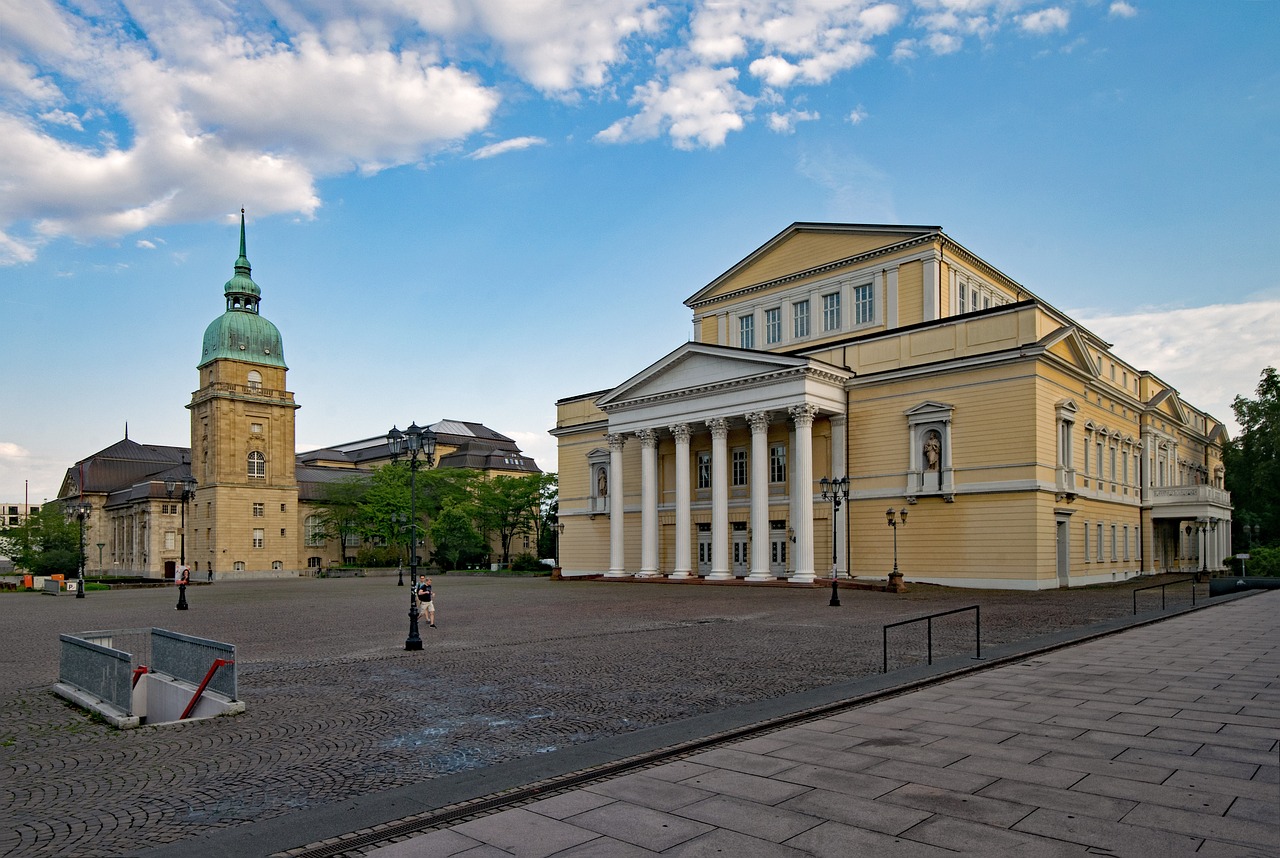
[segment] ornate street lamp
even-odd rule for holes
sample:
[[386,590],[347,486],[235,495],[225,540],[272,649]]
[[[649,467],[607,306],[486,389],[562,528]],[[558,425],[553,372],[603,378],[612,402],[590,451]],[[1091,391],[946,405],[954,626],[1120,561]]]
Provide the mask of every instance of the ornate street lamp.
[[189,610],[186,598],[186,577],[182,573],[185,569],[185,514],[188,501],[193,498],[197,487],[196,481],[191,478],[180,481],[171,478],[165,481],[166,492],[170,499],[174,498],[176,491],[181,501],[180,548],[179,587],[179,599],[176,606],[176,610]]
[[[410,520],[407,514],[401,513],[392,513],[390,519],[393,533],[403,532],[407,528]],[[403,586],[403,567],[402,563],[398,562],[397,570],[398,574],[398,579],[397,586]]]
[[79,556],[78,571],[79,581],[75,598],[85,598],[85,577],[86,555],[84,536],[85,522],[92,511],[92,505],[86,501],[80,501],[74,507],[74,513],[79,523]]
[[412,424],[403,433],[394,426],[387,434],[388,447],[393,461],[398,461],[400,456],[407,451],[409,459],[411,496],[409,519],[411,566],[411,598],[409,615],[410,627],[405,643],[405,651],[420,651],[423,647],[418,628],[419,613],[417,595],[418,573],[416,499],[416,475],[421,457],[429,469],[433,464],[437,438],[432,430]]
[[890,577],[894,579],[900,575],[898,568],[898,559],[897,530],[899,526],[905,527],[908,514],[908,511],[904,508],[896,512],[891,506],[886,512],[887,523],[893,530],[893,545],[894,557],[893,570]]
[[555,542],[555,565],[558,569],[560,566],[560,539],[564,532],[565,526],[563,522],[558,522],[552,526],[555,533],[556,533]]
[[821,499],[832,501],[832,563],[831,568],[832,590],[829,606],[841,606],[838,595],[837,574],[838,553],[837,532],[838,514],[843,500],[849,499],[849,480],[847,476],[831,480],[824,476],[820,481],[821,491]]

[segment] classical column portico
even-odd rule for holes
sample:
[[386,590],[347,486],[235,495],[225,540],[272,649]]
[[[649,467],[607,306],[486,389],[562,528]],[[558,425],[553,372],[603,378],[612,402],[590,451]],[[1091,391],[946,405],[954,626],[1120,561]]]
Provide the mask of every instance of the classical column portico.
[[613,578],[626,577],[625,560],[625,546],[623,478],[623,450],[626,439],[620,434],[611,433],[606,436],[610,451],[609,498],[610,522],[610,567],[605,577]]
[[795,569],[789,580],[799,583],[810,583],[815,580],[814,559],[813,492],[813,449],[812,430],[817,410],[815,406],[806,404],[790,407],[788,411],[795,424],[796,451],[792,495],[792,519],[796,537],[795,558]]
[[655,430],[645,429],[635,433],[641,444],[642,483],[641,504],[641,568],[636,577],[654,577],[658,576],[657,559],[658,555],[657,466],[657,451],[658,435]]
[[734,577],[729,564],[728,544],[729,534],[728,509],[728,456],[727,449],[728,421],[723,418],[713,418],[707,421],[712,436],[712,565],[707,580],[729,580]]
[[675,466],[675,478],[676,486],[675,509],[676,531],[674,564],[670,578],[681,579],[690,577],[692,569],[691,560],[691,516],[690,445],[691,431],[688,424],[678,424],[668,427],[674,437],[676,453]]
[[756,581],[774,580],[769,563],[769,531],[768,508],[769,499],[767,434],[769,421],[768,412],[750,412],[746,417],[752,436],[750,487],[751,555],[750,571],[747,580]]

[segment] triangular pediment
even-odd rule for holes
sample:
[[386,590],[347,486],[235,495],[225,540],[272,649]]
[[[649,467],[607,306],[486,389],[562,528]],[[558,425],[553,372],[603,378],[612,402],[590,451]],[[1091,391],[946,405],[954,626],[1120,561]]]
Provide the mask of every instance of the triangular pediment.
[[1075,326],[1062,326],[1041,339],[1039,344],[1044,350],[1094,377],[1099,376],[1099,369],[1093,358],[1083,337]]
[[686,305],[692,307],[745,288],[811,272],[816,274],[844,262],[851,264],[868,255],[923,237],[941,234],[941,227],[932,226],[850,224],[794,223],[686,300]]
[[1188,415],[1175,390],[1171,388],[1167,388],[1154,396],[1147,405],[1149,411],[1154,411],[1184,426],[1188,421]]
[[783,373],[803,371],[815,362],[809,359],[700,343],[686,343],[597,399],[595,405],[606,412],[627,403],[686,392],[721,388]]

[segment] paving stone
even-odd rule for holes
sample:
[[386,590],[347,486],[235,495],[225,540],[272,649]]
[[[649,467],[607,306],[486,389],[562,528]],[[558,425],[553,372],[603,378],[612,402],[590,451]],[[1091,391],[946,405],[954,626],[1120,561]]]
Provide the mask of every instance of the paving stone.
[[616,802],[607,806],[589,811],[569,819],[573,825],[654,851],[660,852],[713,830],[713,826],[671,814],[623,802]]
[[612,778],[585,786],[585,791],[647,807],[657,810],[670,810],[688,805],[711,796],[711,792],[694,788],[682,782],[678,783],[651,777],[642,772]]
[[805,858],[809,853],[784,845],[726,830],[715,830],[674,847],[662,853],[665,858],[742,858]]
[[1170,833],[1157,827],[1108,822],[1095,817],[1071,814],[1040,807],[1013,826],[1014,830],[1066,841],[1123,855],[1144,855],[1159,856],[1171,854],[1180,855],[1194,853],[1203,838]]
[[716,796],[680,809],[679,815],[721,828],[734,831],[761,839],[781,843],[819,824],[824,820],[793,811],[787,808],[765,805],[730,796]]
[[1171,832],[1181,833],[1189,837],[1210,838],[1216,840],[1246,844],[1280,851],[1280,828],[1272,824],[1256,822],[1242,818],[1218,816],[1142,802],[1124,818],[1123,822]]
[[954,858],[955,851],[912,840],[895,837],[829,821],[793,838],[786,845],[795,847],[816,858],[847,858],[864,855],[879,858]]
[[837,821],[856,827],[891,835],[901,834],[934,814],[930,812],[892,804],[849,794],[820,789],[813,789],[783,803],[781,807],[821,819]]
[[904,780],[876,776],[860,772],[856,772],[815,765],[797,765],[776,775],[778,779],[791,783],[869,798],[876,798],[903,785]]
[[898,761],[887,761],[866,770],[865,774],[962,792],[973,793],[997,779],[990,776],[950,769]]
[[684,785],[715,794],[736,797],[768,805],[774,805],[807,791],[808,787],[775,779],[724,770],[713,770],[706,773],[695,775],[680,782]]
[[1137,805],[1136,801],[1094,795],[1068,789],[1062,789],[1012,780],[1000,780],[981,790],[976,794],[1059,811],[1069,814],[1091,816],[1116,822]]
[[960,819],[966,819],[1006,829],[1035,809],[1027,805],[964,792],[958,792],[912,783],[880,797],[880,801],[898,804]]
[[967,855],[986,855],[999,854],[1035,845],[1043,846],[1043,839],[1029,834],[1012,832],[1002,827],[995,827],[978,822],[947,815],[934,815],[909,830],[905,835],[914,840],[957,851]]
[[1072,789],[1084,793],[1128,799],[1206,814],[1222,815],[1230,805],[1233,798],[1208,792],[1160,784],[1137,782],[1131,779],[1092,774],[1077,783]]
[[997,778],[1061,788],[1069,787],[1084,777],[1080,773],[1051,766],[1019,763],[985,756],[985,748],[978,752],[954,763],[948,768],[992,776]]
[[[457,825],[453,830],[482,843],[497,847],[521,858],[541,858],[594,839],[602,832],[586,830],[582,826],[552,819],[521,808],[514,808]],[[587,813],[602,812],[598,809]]]

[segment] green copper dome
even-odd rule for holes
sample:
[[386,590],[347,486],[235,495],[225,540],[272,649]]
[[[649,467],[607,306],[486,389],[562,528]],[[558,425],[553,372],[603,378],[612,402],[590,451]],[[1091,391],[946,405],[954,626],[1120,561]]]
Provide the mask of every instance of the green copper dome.
[[261,290],[251,277],[251,269],[246,253],[244,210],[241,211],[240,254],[234,266],[235,274],[224,286],[227,310],[210,324],[204,333],[202,353],[198,368],[218,359],[232,359],[257,364],[287,368],[284,359],[281,335],[275,325],[260,315],[258,308]]

